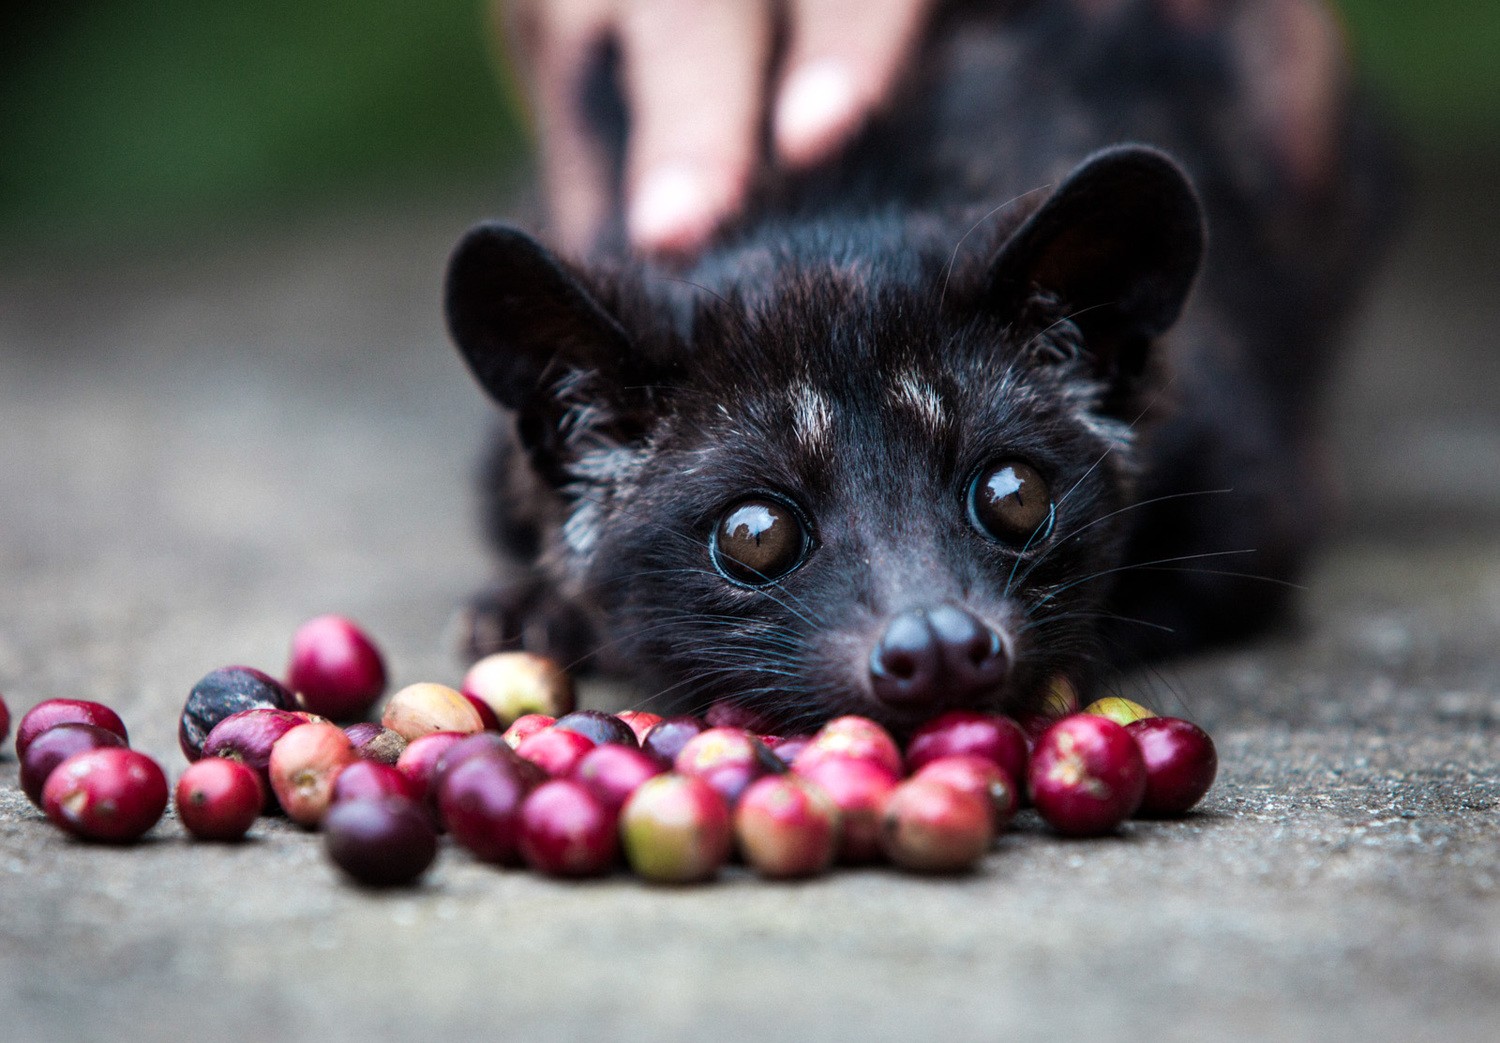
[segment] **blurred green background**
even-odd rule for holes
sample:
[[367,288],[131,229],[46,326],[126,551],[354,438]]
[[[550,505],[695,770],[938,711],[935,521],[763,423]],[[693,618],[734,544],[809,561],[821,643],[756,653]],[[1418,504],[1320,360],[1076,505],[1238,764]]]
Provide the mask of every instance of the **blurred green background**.
[[[483,0],[242,0],[228,5],[186,0],[51,1],[9,0],[0,11],[0,254],[53,253],[189,241],[245,220],[282,221],[332,203],[495,190],[517,169],[526,148],[515,107],[496,78]],[[1341,4],[1369,76],[1382,90],[1409,133],[1421,166],[1494,158],[1500,150],[1500,3],[1493,0],[1346,0]]]

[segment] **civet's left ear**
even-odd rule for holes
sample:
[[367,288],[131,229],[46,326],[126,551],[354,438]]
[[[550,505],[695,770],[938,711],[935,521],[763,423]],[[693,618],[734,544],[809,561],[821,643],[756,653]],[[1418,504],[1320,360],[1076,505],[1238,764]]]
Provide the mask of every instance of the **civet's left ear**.
[[1084,347],[1105,377],[1127,376],[1143,367],[1151,340],[1168,330],[1179,316],[1193,284],[1204,251],[1205,231],[1201,205],[1187,178],[1175,162],[1156,149],[1127,144],[1095,153],[1073,170],[1045,203],[1009,238],[992,261],[988,277],[989,305],[1009,318],[1025,312],[1030,301],[1039,293],[1055,299],[1060,316],[1070,319],[1083,334]]

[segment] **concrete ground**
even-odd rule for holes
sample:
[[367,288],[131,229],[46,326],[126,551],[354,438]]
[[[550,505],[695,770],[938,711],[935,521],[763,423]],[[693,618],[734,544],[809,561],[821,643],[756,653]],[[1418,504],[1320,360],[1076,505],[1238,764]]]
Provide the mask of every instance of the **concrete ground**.
[[[418,891],[370,895],[337,880],[315,836],[267,822],[241,847],[189,844],[171,819],[134,848],[93,847],[63,838],[18,793],[14,757],[0,759],[0,1038],[16,1040],[506,1038],[530,1040],[825,1039],[1144,1039],[1493,1040],[1500,1030],[1500,417],[1496,238],[1461,185],[1430,197],[1362,325],[1338,402],[1337,425],[1349,485],[1346,519],[1308,585],[1300,620],[1282,636],[1126,683],[1208,726],[1221,744],[1221,778],[1200,812],[1183,823],[1133,824],[1117,839],[1068,843],[1025,819],[972,877],[929,881],[872,869],[782,886],[731,871],[718,886],[663,891],[623,877],[575,886],[483,867],[451,849]],[[179,771],[175,717],[189,686],[208,669],[233,661],[280,669],[289,633],[303,617],[334,609],[360,618],[386,645],[397,683],[458,677],[444,632],[457,599],[485,576],[467,481],[486,409],[443,340],[435,300],[444,253],[479,206],[339,216],[175,259],[130,259],[61,271],[10,266],[0,280],[0,687],[16,715],[44,697],[89,696],[119,708],[138,746]]]

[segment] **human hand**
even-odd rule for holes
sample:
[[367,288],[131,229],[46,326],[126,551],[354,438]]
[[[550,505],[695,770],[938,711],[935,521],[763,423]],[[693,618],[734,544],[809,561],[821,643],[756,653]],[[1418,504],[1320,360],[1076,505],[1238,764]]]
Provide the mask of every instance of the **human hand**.
[[[923,28],[932,0],[515,0],[508,4],[536,116],[545,189],[559,246],[578,253],[587,249],[610,214],[608,156],[587,125],[579,101],[582,79],[601,41],[613,36],[621,50],[624,91],[631,118],[623,184],[626,230],[632,246],[647,253],[685,255],[695,252],[741,207],[760,161],[760,132],[768,113],[774,161],[794,169],[813,165],[849,140],[888,96]],[[778,67],[770,68],[773,33],[782,16],[787,19],[786,47]]]

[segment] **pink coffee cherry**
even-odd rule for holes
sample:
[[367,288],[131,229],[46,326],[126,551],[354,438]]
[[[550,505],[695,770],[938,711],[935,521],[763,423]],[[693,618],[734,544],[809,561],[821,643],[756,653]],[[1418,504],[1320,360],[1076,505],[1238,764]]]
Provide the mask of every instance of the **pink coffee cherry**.
[[732,822],[727,804],[715,789],[700,778],[670,773],[655,777],[639,787],[623,807],[620,818],[620,841],[633,872],[651,882],[676,884],[706,881],[716,876],[730,855],[732,844]]
[[83,839],[121,843],[137,840],[160,820],[169,800],[169,788],[165,774],[153,759],[136,751],[121,747],[96,749],[71,756],[52,771],[43,789],[43,810],[56,826]]
[[851,715],[834,719],[823,726],[798,756],[793,766],[800,774],[819,761],[838,757],[867,760],[879,764],[898,776],[904,773],[903,759],[899,748],[888,732],[876,722],[863,717]]
[[989,802],[981,797],[930,778],[911,778],[897,786],[886,802],[882,818],[882,847],[888,859],[900,868],[915,872],[954,873],[971,870],[982,858],[992,843],[992,811]]
[[1076,714],[1056,722],[1038,737],[1031,759],[1028,782],[1033,803],[1045,821],[1060,833],[1075,836],[1095,836],[1112,832],[1140,806],[1146,787],[1146,766],[1136,742],[1124,728],[1103,716]]
[[24,757],[29,746],[36,737],[54,726],[66,723],[88,724],[103,728],[115,734],[128,746],[129,738],[125,726],[117,714],[108,707],[96,702],[72,699],[49,699],[37,704],[21,717],[17,727],[15,749],[18,757]]
[[563,877],[584,877],[604,874],[614,866],[619,851],[617,816],[579,783],[564,779],[554,779],[540,785],[527,796],[521,807],[520,851],[528,866],[547,875]]
[[1014,720],[1000,715],[966,711],[950,711],[930,721],[915,733],[907,747],[907,763],[913,774],[930,761],[945,757],[964,755],[980,756],[991,761],[1001,768],[1013,782],[1019,784],[1025,780],[1028,755],[1028,745],[1025,733]]
[[24,794],[37,807],[42,807],[42,791],[53,770],[64,761],[77,754],[91,750],[108,747],[125,747],[125,742],[116,733],[94,725],[79,723],[66,723],[49,728],[34,739],[21,757],[19,780]]
[[302,708],[335,721],[348,721],[362,719],[386,691],[387,676],[384,660],[373,640],[353,621],[339,615],[322,615],[304,622],[293,634],[285,682],[296,693]]
[[204,757],[189,766],[179,779],[175,791],[175,804],[179,821],[193,837],[204,840],[237,841],[244,837],[260,813],[266,801],[266,791],[259,772],[243,762],[215,757]]
[[333,787],[338,774],[346,767],[360,760],[343,729],[331,723],[309,723],[300,725],[286,732],[272,747],[268,768],[270,783],[279,803],[290,819],[302,826],[312,828],[318,827],[332,802]]
[[838,860],[845,864],[865,864],[881,857],[881,820],[886,801],[901,780],[888,769],[873,761],[833,757],[797,773],[827,794],[839,810],[841,818],[841,832],[837,853]]
[[1186,814],[1208,792],[1217,774],[1218,759],[1212,739],[1201,728],[1185,720],[1168,717],[1152,717],[1133,722],[1125,728],[1139,748],[1145,763],[1147,780],[1144,798],[1135,814],[1140,817],[1176,817]]
[[739,849],[746,861],[760,876],[776,879],[816,876],[827,871],[834,859],[839,839],[840,813],[834,801],[814,783],[795,775],[764,776],[749,786],[735,808],[733,820]]

